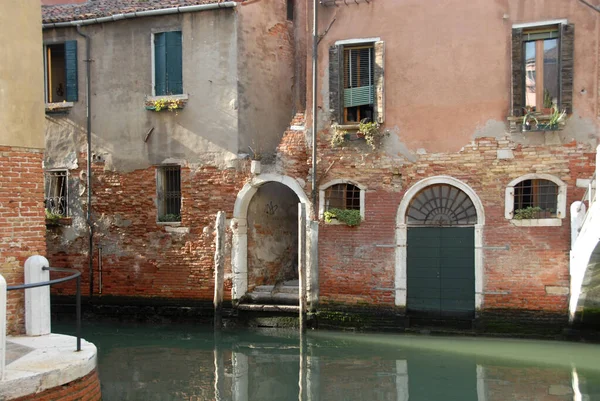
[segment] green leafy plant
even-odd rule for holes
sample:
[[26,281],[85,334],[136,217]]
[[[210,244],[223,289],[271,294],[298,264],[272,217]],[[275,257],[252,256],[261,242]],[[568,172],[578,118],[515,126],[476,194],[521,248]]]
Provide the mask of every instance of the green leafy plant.
[[161,98],[159,99],[146,101],[146,107],[148,110],[152,110],[156,112],[159,112],[163,110],[174,111],[178,109],[182,109],[185,105],[185,101],[181,99],[167,98]]
[[534,122],[537,127],[538,121],[535,114],[536,114],[533,108],[529,106],[528,106],[523,110],[525,111],[522,122],[522,128],[524,131],[532,129],[531,128],[531,124],[533,120]]
[[524,208],[515,210],[513,218],[517,220],[532,219],[537,218],[539,214],[543,211],[543,209],[539,207],[530,207],[532,206]]
[[46,219],[54,221],[60,220],[58,219],[65,217],[61,215],[60,214],[51,212],[51,211],[46,208],[45,209],[45,215]]
[[[381,142],[384,137],[389,135],[389,131],[382,131],[379,123],[369,121],[368,119],[364,119],[359,122],[357,134],[358,137],[363,137],[368,145],[374,150],[378,148],[381,144]],[[332,126],[332,135],[330,141],[331,147],[336,147],[343,146],[345,142],[349,140],[350,136],[348,130],[342,128],[336,124]]]
[[555,106],[552,110],[552,114],[550,115],[550,119],[546,124],[548,127],[555,128],[561,123],[563,122],[566,117],[566,110],[560,111]]
[[358,226],[362,220],[360,210],[350,209],[344,209],[332,208],[324,212],[324,216],[325,222],[330,223],[334,220],[342,222],[350,226]]
[[164,214],[166,215],[159,216],[158,219],[159,222],[177,222],[181,221],[181,216],[178,214]]
[[553,106],[552,97],[549,90],[548,89],[544,89],[543,103],[543,107],[546,108],[550,108]]

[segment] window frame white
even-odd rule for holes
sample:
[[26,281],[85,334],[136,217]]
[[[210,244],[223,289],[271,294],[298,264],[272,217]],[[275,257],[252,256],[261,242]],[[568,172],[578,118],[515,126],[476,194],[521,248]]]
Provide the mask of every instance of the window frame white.
[[[566,218],[567,184],[555,176],[549,174],[531,173],[519,177],[511,181],[507,186],[505,190],[505,219],[509,220],[514,226],[562,226],[562,220]],[[522,220],[514,219],[514,202],[515,186],[524,180],[547,180],[553,182],[558,186],[557,201],[557,217],[538,219],[524,219]]]
[[[367,189],[367,187],[352,180],[348,179],[336,179],[319,186],[319,212],[318,214],[319,220],[323,220],[325,209],[326,194],[326,190],[330,187],[334,185],[341,184],[351,184],[360,189],[360,209],[361,221],[365,221],[365,196]],[[334,222],[329,224],[335,224]]]

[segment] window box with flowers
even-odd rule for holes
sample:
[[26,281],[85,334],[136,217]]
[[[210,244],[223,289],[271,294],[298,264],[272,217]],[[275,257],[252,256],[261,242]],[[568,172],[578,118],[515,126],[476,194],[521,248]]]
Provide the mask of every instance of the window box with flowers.
[[188,95],[171,95],[169,96],[150,96],[146,98],[145,102],[145,106],[146,110],[158,112],[167,110],[168,111],[177,111],[184,108],[188,100]]

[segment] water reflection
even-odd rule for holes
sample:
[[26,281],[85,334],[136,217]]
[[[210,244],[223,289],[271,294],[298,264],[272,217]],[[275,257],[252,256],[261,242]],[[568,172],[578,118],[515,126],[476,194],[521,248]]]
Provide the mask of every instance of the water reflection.
[[598,345],[537,341],[428,337],[397,335],[360,335],[325,332],[310,332],[302,343],[295,332],[277,331],[226,331],[216,338],[211,331],[192,327],[108,326],[87,327],[86,337],[99,347],[99,366],[104,401],[121,400],[224,400],[247,401],[291,400],[310,401],[325,400],[464,401],[559,400],[580,401],[600,399],[600,351]]

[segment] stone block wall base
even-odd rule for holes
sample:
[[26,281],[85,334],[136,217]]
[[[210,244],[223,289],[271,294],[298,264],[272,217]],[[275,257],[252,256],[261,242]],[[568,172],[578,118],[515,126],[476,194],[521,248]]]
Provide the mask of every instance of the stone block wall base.
[[14,401],[39,401],[62,400],[102,401],[100,382],[98,375],[97,370],[93,370],[91,373],[77,380],[71,382],[67,384],[48,389],[42,392],[21,397],[13,400]]

